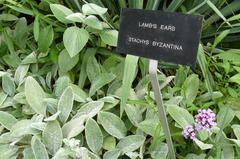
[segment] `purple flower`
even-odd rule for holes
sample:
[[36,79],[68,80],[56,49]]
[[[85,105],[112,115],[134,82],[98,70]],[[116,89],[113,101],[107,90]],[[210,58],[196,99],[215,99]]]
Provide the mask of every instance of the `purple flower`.
[[192,125],[189,125],[185,126],[182,132],[183,136],[187,139],[188,138],[193,139],[197,138],[195,137],[196,135],[196,130]]
[[209,130],[214,126],[216,125],[216,116],[214,112],[210,109],[200,109],[199,111],[198,109],[198,113],[199,114],[195,115],[195,120],[197,124],[196,123],[196,128],[198,131],[201,130]]

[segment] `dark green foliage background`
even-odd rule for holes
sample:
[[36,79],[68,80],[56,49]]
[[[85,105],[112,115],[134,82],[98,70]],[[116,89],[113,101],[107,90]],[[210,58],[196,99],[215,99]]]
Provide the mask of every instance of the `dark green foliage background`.
[[[36,149],[44,150],[42,155],[58,158],[76,158],[76,154],[63,139],[68,127],[67,123],[76,117],[82,117],[81,112],[94,111],[78,125],[81,130],[73,137],[81,141],[80,146],[86,148],[81,152],[85,152],[92,158],[134,158],[165,158],[167,154],[165,139],[162,133],[149,80],[147,59],[128,55],[125,57],[115,53],[115,43],[119,26],[119,16],[121,8],[125,7],[186,13],[204,16],[202,35],[199,46],[196,69],[163,62],[159,61],[159,80],[161,85],[175,148],[178,158],[210,158],[225,158],[229,159],[239,157],[240,133],[240,28],[240,0],[234,0],[81,0],[44,0],[40,1],[24,0],[0,0],[0,76],[2,86],[0,90],[0,153],[3,159],[23,158],[28,159],[38,157]],[[181,133],[185,123],[193,123],[193,117],[199,109],[211,108],[217,115],[217,126],[208,137],[198,135],[200,143],[184,139]],[[60,4],[68,8],[74,13],[83,12],[82,7],[88,3],[92,3],[109,10],[103,15],[95,13],[98,20],[97,25],[104,23],[104,27],[99,30],[88,24],[69,21],[64,23],[56,17],[50,5]],[[71,39],[77,31],[82,36],[80,29],[87,29],[89,37],[80,49],[73,55],[69,50],[76,45],[71,45]],[[53,133],[53,128],[57,129],[60,142],[47,142],[53,139],[47,135]],[[72,34],[68,38],[69,42],[65,42],[63,35],[68,28]],[[136,144],[138,146],[124,148],[128,141]],[[113,120],[114,130],[108,128],[108,120]],[[42,123],[32,128],[26,126],[37,121]],[[61,146],[65,155],[55,155]],[[97,144],[91,144],[98,133]],[[39,102],[47,102],[41,105],[34,104],[35,100]],[[17,132],[24,132],[19,136],[14,136]],[[34,93],[39,94],[39,98],[34,98]],[[52,148],[53,145],[57,145],[56,149]],[[67,114],[61,114],[60,110]]]

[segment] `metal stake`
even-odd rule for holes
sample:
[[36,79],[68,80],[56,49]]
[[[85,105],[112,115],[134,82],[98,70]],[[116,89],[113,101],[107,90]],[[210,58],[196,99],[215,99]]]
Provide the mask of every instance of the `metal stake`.
[[157,76],[157,71],[158,61],[156,60],[151,60],[150,58],[149,68],[150,78],[154,94],[157,106],[158,111],[159,113],[160,119],[166,139],[169,151],[169,152],[171,159],[176,159],[175,153],[171,136],[169,128],[168,123],[164,106],[162,98],[162,94],[161,93],[159,84]]

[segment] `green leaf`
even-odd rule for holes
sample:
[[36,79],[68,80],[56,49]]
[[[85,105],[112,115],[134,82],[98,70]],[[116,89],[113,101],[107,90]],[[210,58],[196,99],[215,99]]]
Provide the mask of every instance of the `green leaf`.
[[98,15],[102,15],[106,13],[107,12],[107,8],[104,8],[97,5],[93,3],[88,3],[86,4],[85,4],[82,6],[82,10],[84,14],[85,15],[89,15],[93,14]]
[[199,87],[199,80],[197,75],[195,74],[191,74],[186,80],[184,83],[184,96],[187,101],[191,103],[194,101],[197,95]]
[[127,55],[125,60],[124,73],[122,84],[122,91],[120,107],[120,116],[122,116],[123,112],[125,109],[125,108],[131,87],[136,74],[136,71],[139,57],[131,55]]
[[197,139],[194,139],[194,142],[198,145],[201,150],[205,150],[210,149],[214,146],[211,144],[206,144],[201,141]]
[[40,30],[38,41],[38,43],[39,51],[44,52],[46,52],[52,43],[54,38],[54,32],[52,26],[50,25],[51,26],[44,27],[44,28]]
[[16,72],[15,70],[14,80],[17,85],[21,85],[23,83],[25,76],[26,76],[29,69],[29,65],[19,65],[16,70]]
[[96,153],[97,154],[100,150],[103,144],[103,135],[100,128],[96,122],[96,121],[90,118],[89,118],[87,122],[86,123],[85,128],[86,126],[85,131],[86,139],[88,146],[92,152]]
[[226,20],[229,22],[234,21],[236,20],[239,20],[240,18],[240,14],[235,14],[237,15],[234,15]]
[[70,56],[70,57],[74,57],[76,55],[81,51],[88,41],[89,37],[89,33],[84,29],[81,29],[77,27],[70,27],[66,29],[63,35],[63,39],[64,45],[68,52]]
[[11,135],[14,137],[21,137],[25,135],[34,134],[34,131],[32,127],[31,128],[31,124],[34,123],[30,120],[24,120],[26,119],[22,120],[21,120],[14,124],[11,128]]
[[101,109],[103,108],[104,102],[100,101],[93,101],[89,102],[81,107],[78,112],[75,116],[75,117],[79,117],[83,115],[85,115],[89,118],[91,118],[98,114]]
[[[32,134],[35,135],[39,133],[39,131],[43,131],[46,126],[46,123],[45,123],[39,120],[42,120],[42,116],[41,115],[36,117],[41,119],[32,119],[34,120],[38,120],[36,121],[31,123],[30,128],[32,128]],[[30,132],[29,134],[31,134]]]
[[68,76],[61,76],[63,77],[59,77],[56,82],[55,85],[55,93],[57,97],[60,97],[63,92],[69,85],[71,81],[70,80]]
[[65,138],[72,138],[76,136],[81,133],[84,129],[85,128],[83,124],[84,123],[86,118],[88,117],[84,115],[81,116],[76,118],[75,118],[64,124],[62,128],[63,136]]
[[172,11],[170,12],[176,11],[179,6],[181,6],[181,4],[185,1],[183,0],[173,0],[175,1],[171,1],[170,5],[168,6],[167,11]]
[[205,80],[205,84],[207,88],[209,93],[212,93],[213,91],[214,81],[212,76],[208,68],[208,63],[205,56],[204,50],[202,45],[200,44],[198,49],[197,60],[203,74],[204,80]]
[[52,159],[69,159],[68,154],[66,153],[68,153],[66,149],[62,148],[61,147],[53,157]]
[[168,105],[167,107],[167,111],[176,122],[183,128],[188,125],[191,124],[195,123],[194,122],[194,120],[191,114],[185,109],[175,105]]
[[81,67],[80,70],[81,70],[80,72],[78,84],[80,88],[83,88],[86,80],[87,78],[87,71],[88,59],[94,55],[96,53],[97,49],[95,48],[87,48],[83,56],[82,61]]
[[114,150],[116,146],[116,139],[115,138],[111,136],[108,136],[104,138],[103,147],[103,149],[108,150]]
[[108,110],[118,105],[119,101],[119,100],[111,96],[106,96],[100,99],[99,100],[99,101],[103,101],[104,102],[104,106],[102,110]]
[[34,136],[31,141],[31,145],[32,147],[33,153],[36,159],[49,159],[49,157],[46,149],[44,144],[36,137]]
[[3,12],[0,16],[0,21],[13,21],[18,20],[18,17],[12,14],[3,14]]
[[159,125],[159,121],[158,121],[154,119],[147,119],[138,124],[138,126],[141,130],[147,134],[148,134],[152,136],[154,136],[155,131],[158,125]]
[[12,146],[11,146],[8,144],[0,144],[0,149],[1,159],[16,159],[17,157],[17,155],[18,147],[14,145]]
[[230,127],[232,128],[234,133],[238,140],[240,140],[240,125],[235,124]]
[[58,107],[58,111],[62,112],[59,115],[60,120],[64,123],[66,122],[72,110],[73,106],[74,95],[73,94],[72,88],[70,86],[66,88],[62,94],[59,100]]
[[209,131],[207,130],[200,130],[199,132],[198,130],[198,135],[201,141],[204,141],[208,139],[209,135]]
[[240,73],[240,67],[236,66],[233,66],[234,69],[239,73]]
[[58,4],[50,4],[50,8],[56,18],[60,21],[64,23],[71,23],[71,21],[65,18],[69,15],[74,13],[68,8],[62,5]]
[[40,28],[39,20],[39,16],[36,16],[34,21],[33,32],[35,41],[38,41],[40,29],[39,26]]
[[215,13],[221,18],[230,26],[231,26],[231,25],[224,16],[221,12],[222,11],[219,11],[217,7],[209,0],[207,0],[207,4],[208,4],[210,8],[212,8]]
[[109,134],[119,139],[120,139],[126,136],[127,129],[124,123],[119,117],[112,113],[106,112],[100,112],[98,115],[98,121]]
[[22,17],[24,18],[21,18],[18,20],[16,25],[15,28],[14,33],[15,31],[15,36],[14,38],[16,39],[14,39],[18,46],[22,48],[25,48],[26,46],[27,34],[28,36],[29,29],[27,25],[27,21],[26,18]]
[[114,74],[110,73],[103,73],[96,77],[94,81],[93,80],[90,88],[89,95],[89,96],[93,96],[96,92],[96,91],[100,89],[107,84],[114,80],[117,77]]
[[[232,159],[236,158],[235,149],[234,151],[235,147],[236,146],[232,146],[230,142],[228,142],[230,141],[224,138],[223,140],[225,141],[221,141],[222,145],[224,145],[224,147],[221,152],[221,158],[224,159]],[[226,145],[228,146],[225,146]]]
[[162,84],[160,85],[160,89],[162,89],[168,85],[175,77],[176,76],[170,76],[166,77],[166,78]]
[[[129,152],[125,154],[131,159],[136,159],[140,157],[142,157],[140,156],[142,155],[137,152]],[[144,0],[142,0],[142,1],[143,1]]]
[[219,34],[221,35],[218,35],[215,39],[213,44],[211,48],[211,52],[213,52],[217,45],[230,33],[230,30],[224,30],[224,31]]
[[12,115],[6,112],[2,111],[0,111],[0,124],[6,128],[6,129],[11,130],[12,126],[16,123],[17,123],[18,120]]
[[115,150],[108,151],[103,155],[103,159],[116,159],[121,155],[121,151],[117,149]]
[[126,0],[119,0],[119,6],[122,8],[126,8],[127,4],[126,6]]
[[79,59],[78,55],[74,56],[75,57],[70,57],[66,49],[65,49],[63,50],[62,50],[58,57],[58,61],[59,67],[61,72],[65,73],[69,71],[74,67],[75,67],[79,60]]
[[168,151],[168,147],[166,143],[163,143],[159,142],[155,147],[151,148],[150,153],[152,158],[157,159],[165,159],[167,157]]
[[88,151],[88,155],[89,159],[100,159],[100,157],[99,156],[95,154],[90,151]]
[[[199,155],[193,154],[194,153],[189,153],[186,157],[186,159],[206,159],[206,154],[203,154],[203,153]],[[209,159],[214,159],[214,158],[210,156]]]
[[111,46],[115,46],[116,48],[117,44],[118,36],[118,31],[116,30],[102,30],[99,35],[100,35],[101,38],[104,43],[109,45]]
[[147,1],[146,9],[151,10],[157,10],[161,1],[162,0],[155,0],[153,1]]
[[[2,91],[0,91],[0,109],[2,107],[8,96],[7,94],[6,94]],[[17,95],[13,96],[15,97]],[[14,99],[14,98],[13,98],[13,99]]]
[[14,5],[16,6],[8,5],[7,4],[5,5],[12,9],[18,12],[32,16],[34,16],[34,12],[33,14],[32,10],[29,9],[24,7],[25,6],[19,5]]
[[231,49],[220,53],[216,55],[214,55],[218,57],[224,61],[229,61],[233,63],[234,64],[239,65],[240,63],[240,61],[238,60],[240,57],[240,50],[238,49]]
[[43,141],[43,142],[50,153],[51,154],[53,155],[54,154],[61,148],[62,144],[63,137],[62,130],[58,121],[54,120],[56,121],[52,121],[48,122],[44,130],[42,135]]
[[[8,55],[9,56],[5,55],[4,57],[6,58],[3,60],[6,61],[8,65],[10,64],[10,66],[12,65],[12,66],[16,66],[18,62],[19,63],[19,59],[17,59],[17,57],[16,57],[15,49],[14,49],[14,44],[13,44],[13,41],[9,34],[7,31],[3,30],[3,32],[1,35],[6,42],[5,43],[7,46],[8,47],[9,51],[12,55]],[[5,56],[7,56],[7,58]],[[2,45],[1,46],[2,46]]]
[[144,0],[140,0],[136,1],[134,0],[130,0],[129,2],[129,6],[130,8],[134,8],[143,9]]
[[46,114],[46,106],[43,101],[45,94],[43,90],[36,80],[32,77],[30,76],[26,78],[25,85],[25,93],[26,99],[31,108],[36,112],[36,113],[41,114],[45,116]]
[[84,92],[79,86],[72,84],[70,84],[71,87],[73,91],[74,96],[74,100],[78,102],[86,102],[88,96],[87,93]]
[[94,55],[92,54],[93,55],[89,56],[86,66],[86,71],[88,78],[91,82],[91,83],[95,80],[97,79],[95,78],[101,74],[101,72],[100,65],[98,63]]
[[24,65],[28,64],[37,63],[37,56],[35,52],[33,52],[31,53],[22,60],[21,64]]
[[235,75],[230,78],[229,81],[232,82],[236,83],[240,85],[240,73],[239,73]]
[[121,150],[123,153],[132,152],[139,148],[141,146],[142,146],[145,140],[145,137],[140,135],[132,135],[125,137],[121,139],[117,145],[117,148]]
[[93,15],[91,15],[86,18],[85,19],[84,23],[91,27],[95,29],[102,30],[103,28],[101,21],[99,21],[97,17]]
[[9,96],[13,96],[15,93],[15,84],[13,80],[9,75],[5,74],[6,75],[2,76],[2,87],[5,93],[9,95]]
[[208,92],[204,94],[197,97],[198,100],[202,102],[206,102],[212,99],[218,99],[224,96],[223,95],[222,93],[218,91],[215,91],[210,94],[209,92]]
[[25,148],[23,151],[23,159],[35,159],[33,152],[31,148]]
[[217,120],[218,128],[219,126],[222,130],[226,127],[229,126],[230,123],[233,119],[235,115],[235,113],[231,108],[227,106],[222,106],[224,107],[221,107],[217,115]]
[[181,96],[176,96],[174,97],[173,97],[167,101],[166,100],[165,104],[172,105],[179,105],[180,103],[183,99],[183,97]]
[[59,111],[54,114],[44,119],[45,122],[53,121],[56,120],[61,112]]
[[125,108],[125,111],[128,117],[132,124],[136,126],[143,120],[141,111],[139,107],[135,105],[133,105],[127,104]]
[[65,18],[71,21],[76,22],[83,23],[85,20],[85,16],[81,13],[74,13],[69,15]]

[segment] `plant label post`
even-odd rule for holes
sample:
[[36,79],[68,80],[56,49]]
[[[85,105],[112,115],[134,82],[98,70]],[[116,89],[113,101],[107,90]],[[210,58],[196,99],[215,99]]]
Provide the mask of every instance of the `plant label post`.
[[169,151],[169,153],[172,159],[174,159],[176,158],[174,149],[168,124],[165,110],[162,98],[162,94],[161,93],[159,84],[157,76],[157,71],[158,61],[156,60],[150,60],[149,67],[150,78],[154,94],[157,106],[158,111],[160,116],[160,120],[163,128],[163,130],[165,134],[168,147]]
[[176,158],[167,119],[162,97],[157,76],[157,72],[158,60],[162,60],[168,62],[192,66],[195,66],[196,58],[201,32],[203,16],[189,15],[183,14],[158,11],[145,10],[137,9],[122,9],[121,13],[120,22],[120,29],[118,39],[117,51],[120,53],[130,54],[138,56],[145,57],[150,59],[149,68],[150,78],[158,110],[160,116],[160,120],[165,134],[169,150],[169,154],[172,159]]

